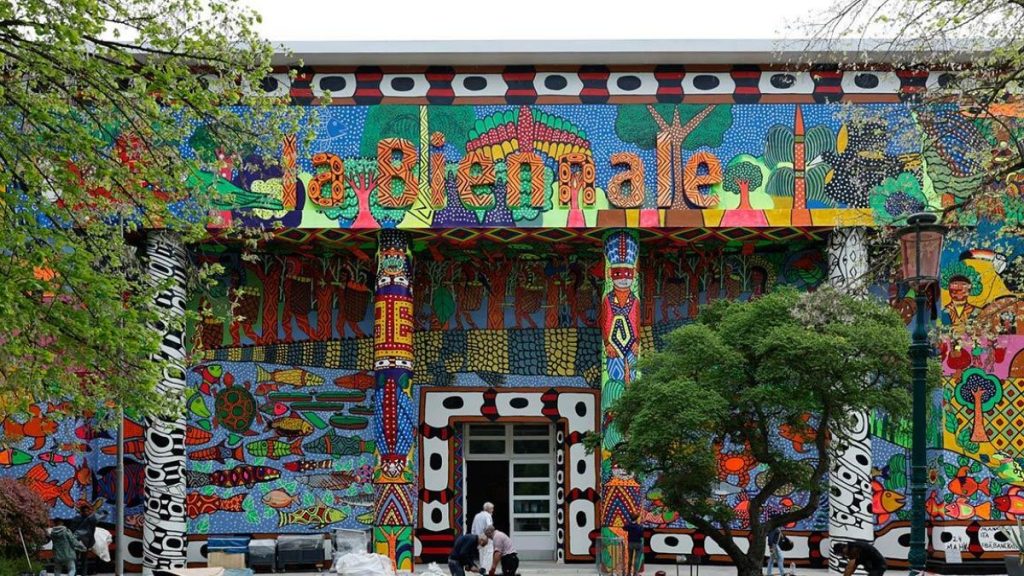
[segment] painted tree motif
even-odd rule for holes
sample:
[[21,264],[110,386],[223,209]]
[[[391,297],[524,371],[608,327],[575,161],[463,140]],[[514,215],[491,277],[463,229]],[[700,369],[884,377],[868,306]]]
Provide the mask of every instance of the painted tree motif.
[[[376,156],[378,142],[385,138],[401,138],[413,143],[420,142],[422,117],[420,107],[411,105],[380,105],[371,108],[366,119],[360,145],[360,154],[369,158]],[[439,132],[444,134],[446,141],[460,149],[466,143],[468,134],[476,121],[474,109],[470,106],[427,106],[427,119],[430,132]],[[430,151],[422,149],[418,152],[423,155]]]
[[729,162],[724,173],[723,184],[724,190],[740,195],[740,202],[737,208],[743,210],[748,210],[752,208],[750,201],[750,191],[759,189],[764,183],[764,176],[762,170],[762,164],[754,157],[747,155],[739,155]]
[[1002,384],[998,377],[987,373],[979,368],[971,368],[964,371],[961,377],[960,383],[956,386],[954,397],[959,404],[973,411],[973,424],[970,438],[971,442],[986,442],[990,440],[984,428],[983,413],[991,409],[1002,400],[1003,390]]
[[766,135],[764,161],[772,171],[767,183],[767,194],[778,197],[793,197],[793,211],[806,211],[808,199],[832,206],[834,202],[824,191],[833,174],[831,167],[823,157],[836,149],[836,136],[828,126],[818,125],[805,132],[801,108],[797,105],[793,129],[783,125],[771,126]]
[[[632,143],[644,149],[656,149],[659,138],[667,142],[671,170],[670,179],[675,192],[672,201],[672,208],[679,209],[686,208],[683,180],[684,168],[683,150],[694,150],[702,146],[713,147],[720,146],[725,133],[732,125],[731,105],[681,105],[662,104],[645,106],[623,105],[618,107],[615,125],[616,134],[624,141]],[[668,182],[658,184],[668,187]]]

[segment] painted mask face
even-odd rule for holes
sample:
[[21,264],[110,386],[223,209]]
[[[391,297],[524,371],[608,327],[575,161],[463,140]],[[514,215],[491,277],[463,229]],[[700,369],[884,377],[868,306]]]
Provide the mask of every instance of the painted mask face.
[[950,297],[954,302],[962,302],[966,301],[970,292],[972,285],[971,281],[961,278],[957,278],[950,281],[949,284],[948,289]]
[[381,270],[385,275],[394,276],[402,274],[404,270],[405,260],[405,255],[404,251],[396,249],[387,249],[382,251],[380,265]]
[[616,267],[611,270],[612,283],[614,287],[621,290],[631,288],[634,281],[634,275],[632,267]]

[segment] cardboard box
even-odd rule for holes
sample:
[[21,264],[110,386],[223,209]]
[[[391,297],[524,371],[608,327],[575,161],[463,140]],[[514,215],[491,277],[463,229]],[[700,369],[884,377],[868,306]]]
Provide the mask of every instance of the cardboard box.
[[210,551],[208,554],[208,567],[216,567],[238,569],[244,569],[246,566],[246,555],[243,553],[231,553],[215,551]]

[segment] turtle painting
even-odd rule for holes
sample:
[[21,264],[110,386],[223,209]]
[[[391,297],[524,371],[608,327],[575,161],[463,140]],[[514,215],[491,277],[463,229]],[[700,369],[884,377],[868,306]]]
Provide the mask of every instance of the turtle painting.
[[232,432],[243,434],[250,433],[255,420],[262,424],[262,418],[258,413],[256,401],[248,389],[250,383],[246,382],[246,386],[228,386],[217,392],[214,399],[215,405],[214,426],[219,425]]

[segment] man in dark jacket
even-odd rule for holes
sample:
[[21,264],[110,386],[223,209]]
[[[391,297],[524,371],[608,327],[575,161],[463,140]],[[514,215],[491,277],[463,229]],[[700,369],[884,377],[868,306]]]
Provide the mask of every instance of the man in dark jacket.
[[850,542],[841,542],[834,545],[833,552],[847,559],[847,564],[844,576],[852,576],[858,565],[862,566],[869,576],[882,576],[887,568],[887,564],[883,556],[872,544],[862,541],[852,541]]
[[475,567],[478,562],[478,554],[479,548],[486,546],[488,539],[485,535],[466,534],[458,538],[455,542],[451,553],[448,560],[448,566],[452,576],[465,576],[465,566]]

